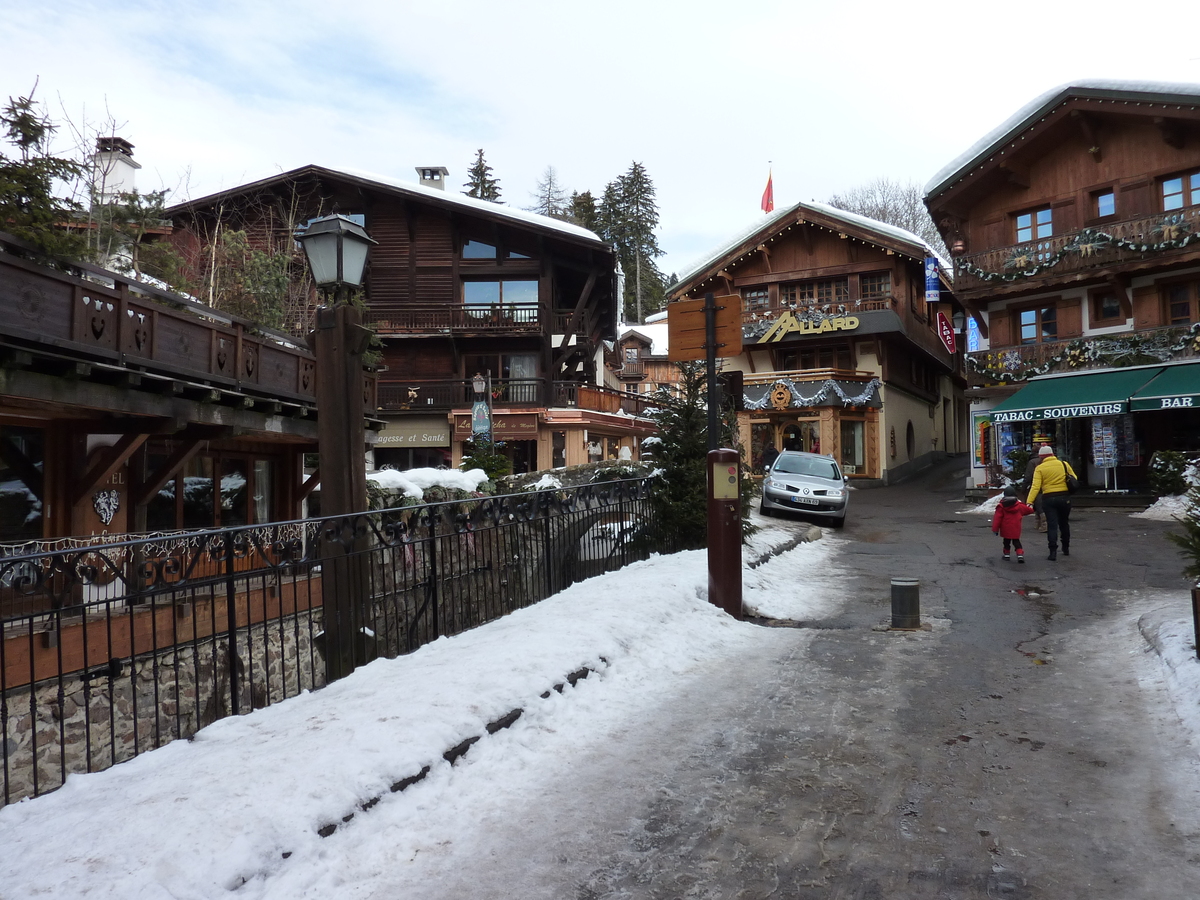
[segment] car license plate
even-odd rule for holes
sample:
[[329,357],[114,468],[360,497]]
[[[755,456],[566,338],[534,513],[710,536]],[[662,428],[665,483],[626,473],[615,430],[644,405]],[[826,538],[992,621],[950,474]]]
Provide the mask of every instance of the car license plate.
[[796,496],[792,498],[793,502],[806,505],[818,505],[819,501],[817,499],[805,497]]

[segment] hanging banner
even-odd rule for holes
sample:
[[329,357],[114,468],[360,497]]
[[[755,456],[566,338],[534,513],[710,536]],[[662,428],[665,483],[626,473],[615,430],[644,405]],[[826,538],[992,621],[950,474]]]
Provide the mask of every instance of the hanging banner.
[[927,257],[925,260],[925,297],[926,303],[938,303],[940,299],[940,289],[939,264],[936,257]]
[[936,318],[937,330],[939,337],[949,353],[954,354],[956,351],[956,341],[953,327],[951,323],[944,313],[939,311]]
[[492,429],[491,424],[491,415],[489,406],[486,401],[479,400],[474,402],[472,406],[471,425],[471,429],[472,435],[482,435],[490,433]]

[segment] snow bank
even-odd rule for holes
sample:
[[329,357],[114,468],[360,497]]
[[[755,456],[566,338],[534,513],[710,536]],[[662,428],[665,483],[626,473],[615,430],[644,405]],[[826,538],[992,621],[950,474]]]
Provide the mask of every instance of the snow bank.
[[462,471],[454,469],[426,468],[418,468],[404,471],[385,469],[367,474],[367,478],[384,488],[418,500],[423,499],[424,491],[433,487],[453,488],[468,492],[476,492],[480,485],[488,480],[486,473],[480,469]]

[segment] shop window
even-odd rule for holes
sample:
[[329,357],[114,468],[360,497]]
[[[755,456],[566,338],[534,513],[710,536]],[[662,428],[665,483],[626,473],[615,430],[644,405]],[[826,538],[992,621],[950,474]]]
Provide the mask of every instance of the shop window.
[[[188,461],[177,475],[166,483],[147,505],[147,528],[151,531],[229,527],[266,523],[279,518],[275,508],[274,479],[275,464],[272,460],[229,455],[195,457]],[[152,471],[169,457],[165,452],[150,452],[146,461]]]
[[1093,290],[1090,295],[1091,326],[1100,327],[1122,324],[1125,319],[1121,305],[1120,297],[1116,290],[1108,288]]
[[860,276],[860,295],[862,299],[885,299],[891,295],[890,272],[867,274]]
[[43,505],[26,483],[22,474],[33,482],[44,471],[44,446],[43,431],[36,429],[5,426],[0,430],[0,440],[6,444],[6,452],[0,455],[0,541],[36,540],[43,536]]
[[841,465],[846,474],[864,474],[866,464],[864,446],[864,436],[865,426],[864,421],[847,419],[843,418],[839,423],[840,429]]
[[743,302],[743,309],[747,312],[759,312],[765,310],[769,307],[769,295],[766,289],[758,290],[745,290],[742,292]]
[[1164,212],[1181,209],[1187,206],[1200,205],[1200,171],[1165,178],[1162,183],[1162,208]]
[[1047,305],[1019,310],[1016,314],[1019,344],[1031,344],[1054,341],[1058,339],[1057,330],[1057,310],[1056,305]]
[[1169,283],[1163,286],[1163,295],[1167,324],[1172,325],[1186,325],[1200,320],[1200,280]]

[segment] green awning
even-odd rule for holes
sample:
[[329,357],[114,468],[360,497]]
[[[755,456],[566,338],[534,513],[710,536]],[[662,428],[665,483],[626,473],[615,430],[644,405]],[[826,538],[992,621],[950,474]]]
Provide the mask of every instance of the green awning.
[[1133,394],[1130,399],[1130,411],[1142,411],[1172,409],[1200,408],[1200,362],[1165,367],[1156,377]]
[[997,423],[1118,415],[1129,411],[1129,398],[1163,370],[1159,367],[1107,370],[1060,377],[1051,377],[1032,381],[991,410],[991,421]]

